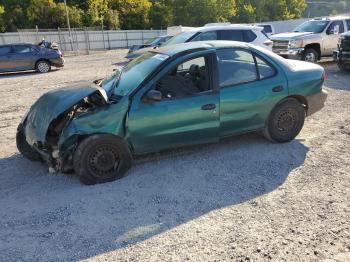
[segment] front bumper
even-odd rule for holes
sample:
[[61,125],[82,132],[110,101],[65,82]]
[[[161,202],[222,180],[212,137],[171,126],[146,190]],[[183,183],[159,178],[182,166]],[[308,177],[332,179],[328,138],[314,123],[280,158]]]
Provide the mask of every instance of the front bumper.
[[297,48],[281,49],[277,49],[273,48],[272,51],[277,54],[285,58],[292,59],[300,60],[302,57],[303,51],[304,53],[304,48]]
[[336,50],[338,51],[333,51],[333,57],[334,61],[342,63],[350,63],[350,52],[342,51]]
[[307,116],[309,116],[315,113],[323,108],[328,95],[327,91],[323,90],[317,93],[306,97],[308,104]]

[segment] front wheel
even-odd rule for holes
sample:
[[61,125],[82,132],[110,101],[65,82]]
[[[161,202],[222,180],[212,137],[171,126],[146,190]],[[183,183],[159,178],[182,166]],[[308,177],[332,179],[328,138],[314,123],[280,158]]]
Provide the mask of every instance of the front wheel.
[[288,142],[294,139],[300,132],[304,124],[305,116],[305,110],[303,106],[296,100],[291,98],[285,100],[276,106],[271,113],[264,131],[264,134],[266,138],[272,141],[281,143]]
[[318,59],[318,55],[317,51],[311,48],[309,48],[305,50],[303,56],[303,60],[307,62],[316,63]]
[[24,128],[22,124],[19,124],[18,129],[17,127],[16,142],[17,148],[18,150],[23,156],[32,161],[41,161],[40,154],[31,147],[26,140],[25,134],[24,132]]
[[344,72],[350,72],[350,66],[345,66],[344,63],[340,62],[337,63],[339,69]]
[[90,185],[101,183],[110,182],[123,177],[132,164],[132,156],[128,146],[121,138],[108,134],[96,134],[85,139],[80,143],[75,152],[73,160],[74,169],[80,180],[83,184]]

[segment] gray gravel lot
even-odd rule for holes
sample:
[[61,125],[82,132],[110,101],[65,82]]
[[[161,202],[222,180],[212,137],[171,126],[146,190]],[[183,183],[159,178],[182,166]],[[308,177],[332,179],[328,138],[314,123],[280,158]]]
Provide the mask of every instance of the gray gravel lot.
[[0,261],[75,261],[79,260],[100,261],[181,261],[185,260],[198,261],[350,261],[350,75],[341,74],[333,64],[326,64],[327,78],[325,86],[330,95],[325,108],[308,119],[301,134],[292,142],[285,144],[275,144],[268,142],[256,133],[226,139],[217,144],[188,148],[140,158],[125,178],[115,182],[88,187],[80,184],[77,178],[71,175],[51,174],[46,166],[28,161],[18,154],[15,144],[16,128],[25,112],[40,95],[51,89],[85,80],[92,80],[112,72],[112,63],[121,62],[126,50],[99,52],[89,56],[67,57],[66,68],[45,74],[23,73],[0,75],[0,249]]

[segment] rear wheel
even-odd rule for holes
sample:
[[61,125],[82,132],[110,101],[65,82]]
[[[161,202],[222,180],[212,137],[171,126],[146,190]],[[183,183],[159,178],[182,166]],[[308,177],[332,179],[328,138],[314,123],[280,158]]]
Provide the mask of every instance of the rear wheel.
[[16,142],[17,148],[22,155],[28,159],[32,161],[41,161],[40,154],[31,147],[27,142],[25,137],[24,128],[22,124],[20,124],[17,129],[16,140]]
[[275,107],[271,113],[264,131],[264,134],[266,138],[272,141],[281,143],[290,141],[294,139],[300,132],[304,124],[305,116],[305,109],[296,99],[290,98],[283,101]]
[[123,177],[132,164],[132,155],[126,143],[121,138],[107,134],[96,134],[87,138],[81,142],[75,152],[73,160],[75,173],[77,174],[81,182],[87,185],[92,185],[98,183],[110,182]]
[[317,51],[311,48],[309,48],[305,50],[303,56],[303,60],[307,62],[316,63],[318,59],[318,55]]
[[37,62],[36,67],[37,72],[42,73],[46,73],[50,71],[51,70],[51,66],[49,62],[42,60]]

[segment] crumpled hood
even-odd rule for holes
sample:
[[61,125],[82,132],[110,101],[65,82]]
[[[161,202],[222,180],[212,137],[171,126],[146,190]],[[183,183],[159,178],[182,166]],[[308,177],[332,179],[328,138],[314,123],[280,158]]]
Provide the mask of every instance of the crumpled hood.
[[273,40],[296,40],[301,39],[305,36],[311,35],[314,33],[310,32],[289,32],[285,33],[282,33],[273,35],[270,37],[272,41]]
[[101,89],[99,86],[89,83],[85,84],[87,85],[61,88],[48,92],[43,95],[33,104],[28,113],[25,120],[25,133],[27,142],[31,145],[39,141],[44,142],[46,138],[46,134],[49,126],[52,121],[75,104],[84,98],[97,91]]

